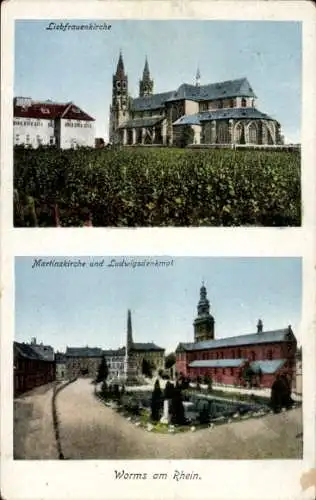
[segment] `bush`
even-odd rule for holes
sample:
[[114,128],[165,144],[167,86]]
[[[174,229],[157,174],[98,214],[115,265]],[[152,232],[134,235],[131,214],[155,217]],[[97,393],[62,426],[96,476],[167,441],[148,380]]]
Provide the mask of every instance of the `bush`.
[[20,226],[37,225],[42,227],[55,226],[59,218],[61,226],[83,226],[92,217],[93,226],[229,226],[252,225],[277,226],[300,225],[301,220],[300,205],[300,154],[292,152],[264,151],[163,149],[152,148],[88,149],[71,150],[43,149],[37,150],[17,148],[14,155],[14,186],[16,194],[14,205],[15,224]]

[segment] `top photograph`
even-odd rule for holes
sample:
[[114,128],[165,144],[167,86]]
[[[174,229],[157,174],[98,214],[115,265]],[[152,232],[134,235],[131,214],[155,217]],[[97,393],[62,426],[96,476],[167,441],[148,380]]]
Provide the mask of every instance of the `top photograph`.
[[49,19],[45,20],[19,20],[15,21],[13,111],[13,210],[15,227],[280,227],[301,226],[301,126],[302,92],[302,22],[286,21],[125,20]]

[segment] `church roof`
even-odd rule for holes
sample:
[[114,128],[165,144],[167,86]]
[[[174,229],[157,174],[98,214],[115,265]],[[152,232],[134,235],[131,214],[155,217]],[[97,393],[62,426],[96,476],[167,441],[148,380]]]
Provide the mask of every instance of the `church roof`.
[[164,106],[165,102],[173,95],[174,91],[170,91],[168,92],[160,93],[142,97],[131,99],[131,107],[132,111],[138,111],[147,110],[158,109]]
[[280,342],[287,342],[295,339],[294,334],[290,333],[289,328],[262,332],[224,338],[210,340],[193,343],[180,343],[175,351],[194,351],[208,349],[214,349],[226,347],[234,347],[267,343]]
[[210,100],[237,97],[256,97],[246,77],[241,79],[231,80],[199,86],[184,83],[178,88],[168,100],[169,101],[182,100],[184,99],[197,101]]
[[67,347],[66,352],[66,356],[69,357],[102,357],[103,353],[102,349],[98,348],[84,347]]
[[238,367],[245,363],[246,359],[241,358],[239,359],[228,359],[206,360],[196,360],[192,361],[189,365],[190,368],[205,367],[213,367],[217,368],[224,367]]
[[200,86],[184,83],[179,86],[176,90],[133,99],[131,101],[131,110],[138,111],[162,108],[166,102],[185,100],[201,101],[237,97],[256,97],[246,77],[239,79],[218,82]]
[[262,373],[267,374],[272,374],[276,372],[285,364],[286,360],[284,359],[278,359],[276,360],[262,360],[254,361],[250,363],[250,367],[255,371],[253,372],[258,372],[260,369]]
[[184,115],[177,120],[173,124],[174,126],[181,125],[190,125],[201,124],[201,122],[206,121],[228,119],[258,119],[273,120],[273,118],[266,114],[252,107],[240,108],[225,108],[213,110],[208,111],[199,113],[192,115]]
[[139,351],[164,351],[165,349],[160,347],[153,343],[152,342],[148,343],[140,343],[134,342],[132,345],[132,350]]
[[128,128],[133,128],[148,127],[153,126],[161,121],[165,118],[160,116],[161,117],[151,117],[137,118],[129,120],[121,125],[119,128],[121,129]]

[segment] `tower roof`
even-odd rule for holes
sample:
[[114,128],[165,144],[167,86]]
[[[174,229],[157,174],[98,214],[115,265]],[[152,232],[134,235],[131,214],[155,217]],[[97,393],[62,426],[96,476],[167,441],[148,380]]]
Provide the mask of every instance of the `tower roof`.
[[117,67],[116,72],[116,76],[120,76],[120,77],[125,75],[124,63],[123,60],[122,51],[120,51]]
[[148,62],[147,56],[146,56],[144,68],[143,73],[143,80],[150,80],[150,74]]
[[132,328],[131,311],[132,310],[128,309],[127,316],[127,349],[131,348],[131,347],[133,344]]

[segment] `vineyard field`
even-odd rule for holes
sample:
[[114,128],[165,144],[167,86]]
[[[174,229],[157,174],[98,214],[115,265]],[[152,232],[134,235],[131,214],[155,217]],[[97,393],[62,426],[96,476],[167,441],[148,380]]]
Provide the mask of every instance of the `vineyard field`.
[[93,226],[127,227],[148,226],[299,226],[301,222],[301,208],[300,153],[283,151],[245,151],[225,149],[205,150],[172,149],[167,148],[85,149],[72,150],[44,149],[33,150],[17,147],[14,152],[14,226],[28,226],[53,227],[57,225],[68,227],[83,226],[89,218]]

